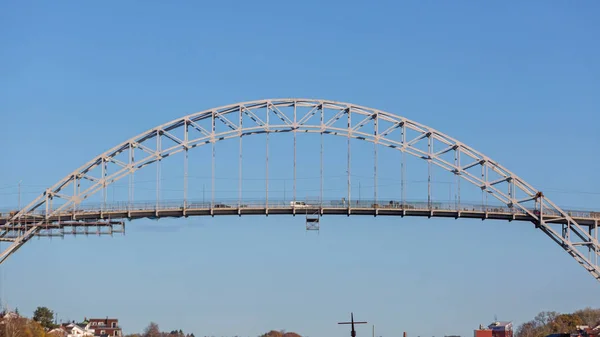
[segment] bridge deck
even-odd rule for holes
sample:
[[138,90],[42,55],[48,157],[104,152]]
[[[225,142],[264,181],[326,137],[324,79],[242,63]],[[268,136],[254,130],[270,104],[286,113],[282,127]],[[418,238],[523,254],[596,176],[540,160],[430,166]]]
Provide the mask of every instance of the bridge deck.
[[[200,203],[157,203],[129,204],[125,203],[109,204],[102,206],[88,206],[73,210],[63,210],[48,219],[48,223],[68,221],[94,221],[102,219],[128,219],[132,220],[146,218],[153,219],[170,217],[175,218],[193,216],[252,215],[304,215],[308,214],[335,215],[403,216],[457,218],[490,219],[513,221],[534,221],[533,217],[521,210],[498,206],[464,205],[459,206],[448,204],[432,203],[430,207],[426,202],[398,204],[377,204],[369,202],[361,202],[349,208],[347,204],[339,202],[307,203],[294,206],[282,202],[241,204],[236,202]],[[585,211],[569,211],[570,215],[581,225],[594,226],[600,221],[600,213]],[[566,223],[565,219],[556,214],[544,214],[545,222],[560,224]],[[40,221],[45,217],[41,211],[23,218],[20,222],[31,223]],[[10,215],[4,212],[0,217],[0,226],[5,225]]]

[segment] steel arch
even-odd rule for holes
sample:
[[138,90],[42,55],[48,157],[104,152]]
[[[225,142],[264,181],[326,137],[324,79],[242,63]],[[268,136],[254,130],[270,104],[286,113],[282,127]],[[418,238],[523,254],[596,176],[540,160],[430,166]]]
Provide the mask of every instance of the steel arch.
[[[81,202],[115,182],[133,173],[143,167],[162,160],[174,154],[187,151],[193,148],[227,139],[257,134],[285,132],[301,132],[327,134],[362,140],[389,147],[422,159],[447,171],[476,186],[511,209],[517,209],[528,215],[535,225],[551,238],[598,280],[600,280],[600,268],[598,264],[600,253],[597,236],[597,219],[587,228],[522,179],[490,158],[461,142],[434,129],[397,115],[382,111],[349,103],[316,99],[289,98],[285,99],[268,99],[238,103],[207,110],[182,117],[148,130],[118,145],[96,157],[69,174],[11,217],[1,226],[0,239],[6,237],[9,232],[18,232],[17,237],[1,240],[13,242],[0,256],[0,263],[32,237],[54,216],[76,208]],[[88,172],[100,166],[103,172],[101,177],[92,177]],[[164,149],[160,144],[164,137],[177,144]],[[181,127],[184,131],[184,140],[174,136],[172,131]],[[82,191],[78,187],[81,180],[91,181],[92,185]],[[374,123],[374,132],[370,133],[360,130],[370,123]],[[136,148],[147,154],[144,158],[135,158],[133,154]],[[208,130],[197,123],[210,119],[212,128]],[[223,123],[229,131],[216,132],[216,123]],[[266,109],[266,120],[262,120],[254,111]],[[122,153],[129,153],[127,162],[120,161],[115,158]],[[347,117],[346,127],[335,126],[336,121]],[[117,171],[109,175],[106,168],[109,164],[118,167]],[[392,123],[390,127],[380,131],[378,122]],[[397,129],[401,134],[400,140],[388,136]],[[36,221],[35,225],[23,226],[18,224],[31,219]],[[242,125],[244,115],[253,121],[253,125]],[[325,110],[336,111],[332,118],[325,118]],[[293,117],[280,110],[285,108],[293,108]],[[198,132],[199,136],[190,138],[190,127]],[[577,247],[588,248],[589,257],[580,251]],[[471,169],[481,167],[481,175],[472,173]],[[296,115],[297,108],[308,110],[305,114]],[[427,142],[427,151],[416,144]],[[415,137],[407,139],[407,131],[415,133]],[[156,142],[156,149],[146,146],[151,142]],[[57,208],[52,207],[55,198],[59,201]],[[535,202],[534,210],[525,204]],[[360,118],[358,123],[352,123],[353,118]],[[434,144],[442,145],[440,149],[434,149]],[[490,180],[491,172],[498,178]],[[507,190],[502,190],[499,186],[505,186]]]

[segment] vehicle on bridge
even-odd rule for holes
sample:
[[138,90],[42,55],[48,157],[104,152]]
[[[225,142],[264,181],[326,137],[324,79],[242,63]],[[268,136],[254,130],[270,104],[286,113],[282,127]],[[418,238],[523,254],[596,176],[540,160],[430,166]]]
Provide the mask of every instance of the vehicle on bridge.
[[306,202],[300,201],[291,201],[290,204],[291,207],[300,208],[308,208],[309,206]]

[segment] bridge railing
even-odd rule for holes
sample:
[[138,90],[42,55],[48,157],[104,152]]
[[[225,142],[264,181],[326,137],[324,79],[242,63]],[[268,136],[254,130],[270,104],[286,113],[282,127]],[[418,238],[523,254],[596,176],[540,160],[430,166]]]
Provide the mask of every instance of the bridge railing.
[[[61,211],[61,214],[111,212],[160,211],[192,209],[249,208],[269,209],[286,208],[295,208],[297,213],[304,209],[326,208],[351,209],[378,209],[419,210],[481,212],[516,214],[525,214],[526,212],[519,208],[511,208],[504,205],[486,205],[478,203],[467,203],[409,200],[402,202],[398,200],[353,200],[337,199],[301,201],[274,199],[267,200],[263,199],[219,199],[214,201],[200,200],[174,200],[129,202],[85,203],[74,206],[70,206]],[[577,210],[567,210],[572,217],[600,219],[600,212]],[[15,210],[0,210],[0,216],[5,218],[14,214]],[[29,214],[44,216],[46,212],[44,207]],[[547,210],[544,214],[559,216]],[[55,210],[61,205],[54,205]]]

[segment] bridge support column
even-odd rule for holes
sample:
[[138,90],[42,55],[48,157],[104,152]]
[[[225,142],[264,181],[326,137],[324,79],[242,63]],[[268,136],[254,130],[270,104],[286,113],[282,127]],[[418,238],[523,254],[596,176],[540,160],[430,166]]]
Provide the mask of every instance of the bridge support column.
[[[543,195],[541,192],[538,192],[537,196],[536,194],[536,202],[539,203],[539,209],[538,220],[536,224],[536,228],[539,228],[544,226],[545,224],[543,219],[544,215],[543,200]],[[563,230],[563,237],[564,235],[564,228]]]
[[598,254],[600,254],[600,252],[598,249],[598,220],[594,220],[594,237],[596,241],[594,245],[594,250],[596,254],[595,260],[594,262],[596,265],[597,267],[598,263]]

